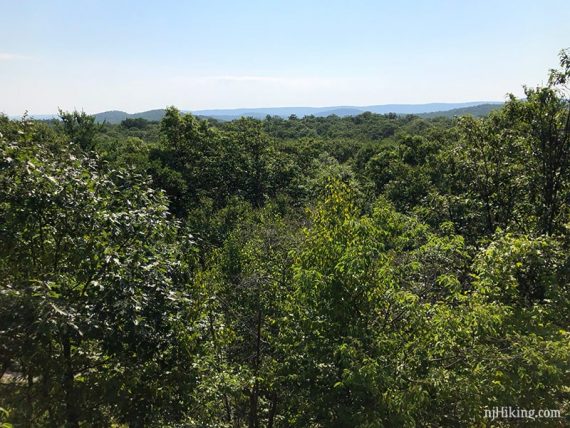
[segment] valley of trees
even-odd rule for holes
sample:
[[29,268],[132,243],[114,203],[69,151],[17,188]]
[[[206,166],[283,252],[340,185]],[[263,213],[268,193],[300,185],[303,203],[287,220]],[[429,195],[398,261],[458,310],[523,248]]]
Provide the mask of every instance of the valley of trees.
[[526,99],[512,98],[486,117],[433,118],[365,113],[355,117],[245,118],[229,122],[201,120],[170,107],[160,123],[128,118],[119,125],[99,124],[84,112],[61,112],[61,120],[45,121],[0,119],[0,427],[160,427],[352,427],[489,426],[483,409],[498,406],[561,410],[562,419],[530,421],[538,426],[567,426],[570,413],[570,119],[567,85],[570,74],[570,51],[561,52],[559,70],[552,70],[545,86],[525,89]]

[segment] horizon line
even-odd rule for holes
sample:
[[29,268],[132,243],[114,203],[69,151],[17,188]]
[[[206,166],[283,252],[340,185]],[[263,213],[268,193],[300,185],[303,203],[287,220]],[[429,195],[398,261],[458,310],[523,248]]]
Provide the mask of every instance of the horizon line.
[[[345,108],[364,109],[372,107],[393,106],[424,106],[438,104],[473,104],[477,105],[488,104],[502,104],[506,101],[490,100],[478,100],[476,101],[439,101],[415,103],[392,103],[359,105],[325,105],[321,106],[307,105],[274,106],[256,107],[230,107],[189,109],[181,108],[172,104],[167,105],[163,107],[134,111],[129,111],[117,109],[101,110],[94,113],[89,113],[83,108],[75,108],[63,111],[75,111],[84,112],[90,115],[94,115],[111,112],[119,112],[132,115],[151,111],[164,110],[170,107],[174,107],[182,112],[189,113],[208,111],[228,111],[251,110],[286,109],[304,108],[309,109],[334,109]],[[0,111],[0,115],[5,115],[10,118],[19,117],[23,117],[26,112],[29,117],[37,116],[57,116],[59,113],[32,113],[25,111],[20,114],[10,114]]]

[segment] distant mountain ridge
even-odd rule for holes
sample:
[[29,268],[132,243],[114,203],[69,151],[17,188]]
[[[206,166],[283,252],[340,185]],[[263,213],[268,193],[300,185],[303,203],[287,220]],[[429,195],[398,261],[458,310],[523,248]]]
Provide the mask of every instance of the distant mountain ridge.
[[192,111],[193,115],[208,117],[221,120],[232,120],[244,116],[252,117],[261,119],[268,115],[283,117],[285,118],[294,115],[301,117],[308,115],[313,115],[319,117],[328,116],[334,114],[341,117],[358,115],[367,112],[382,114],[394,113],[397,114],[421,114],[450,111],[456,109],[466,109],[483,105],[502,105],[502,102],[488,101],[474,101],[476,102],[453,103],[402,104],[393,104],[362,106],[343,106],[321,107],[293,107],[259,108],[217,109]]
[[467,107],[459,108],[443,111],[439,111],[419,114],[419,116],[426,118],[445,117],[450,117],[467,115],[471,115],[475,117],[481,117],[486,116],[493,111],[498,109],[502,107],[503,103],[490,103]]
[[119,111],[115,110],[98,113],[94,115],[97,122],[105,122],[113,124],[117,124],[128,118],[134,119],[141,118],[151,121],[160,121],[164,117],[166,110],[164,109],[157,109],[153,110],[131,114],[127,113],[123,111]]
[[[399,114],[413,114],[425,117],[452,117],[458,115],[470,114],[474,116],[485,116],[491,111],[499,107],[504,103],[493,101],[488,102],[482,101],[454,103],[399,104],[392,104],[361,106],[300,107],[239,108],[235,109],[216,109],[184,111],[186,113],[191,113],[196,116],[226,121],[234,120],[244,116],[262,119],[268,115],[287,118],[293,115],[300,117],[311,115],[318,117],[325,117],[333,114],[340,117],[355,116],[367,112],[382,114],[394,113]],[[151,121],[160,121],[165,113],[166,109],[156,109],[132,114],[123,111],[115,110],[102,112],[95,114],[96,121],[100,123],[105,122],[113,124],[117,124],[128,118],[141,118]],[[37,119],[46,119],[57,118],[57,115],[31,115]]]

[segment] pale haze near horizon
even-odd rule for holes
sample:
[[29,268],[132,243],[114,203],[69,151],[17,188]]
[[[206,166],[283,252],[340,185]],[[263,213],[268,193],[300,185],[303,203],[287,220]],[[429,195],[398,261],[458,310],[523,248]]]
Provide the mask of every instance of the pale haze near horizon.
[[522,84],[533,86],[545,82],[549,68],[556,67],[558,51],[570,46],[570,1],[333,1],[135,1],[0,1],[0,112],[10,115],[56,113],[58,108],[94,113],[109,110],[136,112],[173,105],[185,110],[256,107],[365,105],[403,103],[502,101],[507,93],[522,94]]

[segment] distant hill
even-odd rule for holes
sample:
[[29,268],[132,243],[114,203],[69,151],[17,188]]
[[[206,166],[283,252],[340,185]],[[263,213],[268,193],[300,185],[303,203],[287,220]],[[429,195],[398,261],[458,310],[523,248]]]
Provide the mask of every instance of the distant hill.
[[443,111],[439,111],[427,113],[420,114],[419,116],[426,118],[445,117],[453,117],[458,116],[471,115],[475,117],[483,117],[488,115],[489,113],[502,107],[502,103],[496,103],[492,104],[483,104],[470,107],[459,108]]
[[109,111],[98,113],[94,115],[97,122],[106,122],[116,124],[114,123],[119,123],[129,117],[129,114],[125,112],[113,110],[114,111]]
[[226,109],[219,109],[197,110],[191,111],[192,114],[199,116],[218,118],[229,118],[229,120],[241,117],[250,117],[263,118],[268,115],[272,116],[287,117],[291,115],[295,115],[299,117],[316,114],[324,110],[336,109],[338,107],[325,107],[321,108],[317,107],[270,107],[268,108],[248,108]]
[[497,102],[479,101],[474,102],[454,103],[438,103],[416,104],[395,104],[377,105],[362,107],[358,107],[360,110],[369,111],[373,113],[384,114],[392,113],[401,114],[413,114],[417,115],[427,113],[445,111],[456,109],[466,108],[486,104],[497,104]]
[[321,111],[315,114],[315,116],[320,117],[326,117],[331,115],[335,115],[341,117],[352,116],[356,116],[365,112],[365,111],[358,108],[343,107],[339,108],[336,108],[328,110]]
[[[354,116],[367,112],[382,114],[394,113],[399,114],[414,114],[426,117],[436,117],[443,116],[452,117],[457,115],[470,114],[474,116],[483,116],[502,105],[500,102],[467,102],[465,103],[440,103],[418,104],[394,104],[363,106],[299,107],[253,108],[197,110],[190,112],[196,116],[224,121],[234,120],[241,117],[251,117],[263,120],[267,115],[287,118],[292,115],[299,117],[311,115],[318,117],[325,117],[331,115],[336,115],[341,117]],[[160,121],[166,112],[164,108],[131,114],[123,111],[108,111],[95,114],[96,121],[100,123],[105,122],[113,124],[117,124],[128,118],[141,118],[151,121]]]
[[393,104],[362,106],[342,106],[320,107],[294,107],[260,108],[219,109],[191,111],[198,116],[209,117],[221,120],[232,120],[241,117],[246,117],[263,118],[268,115],[281,117],[285,118],[294,115],[301,117],[309,115],[313,115],[319,117],[325,117],[334,114],[341,117],[358,115],[367,112],[382,114],[394,113],[399,114],[421,114],[473,107],[485,104],[493,105],[502,103],[495,102],[475,101],[474,102],[456,103],[401,104]]
[[164,117],[166,110],[164,109],[154,109],[156,110],[151,110],[140,113],[131,114],[127,117],[135,119],[138,118],[142,118],[151,121],[159,121]]
[[94,115],[97,122],[101,123],[105,122],[113,124],[117,124],[128,118],[136,119],[137,118],[142,118],[151,121],[160,121],[165,113],[165,109],[155,109],[157,110],[152,110],[138,113],[130,114],[123,111],[119,111],[115,110],[98,113]]

